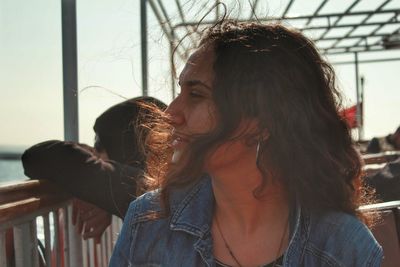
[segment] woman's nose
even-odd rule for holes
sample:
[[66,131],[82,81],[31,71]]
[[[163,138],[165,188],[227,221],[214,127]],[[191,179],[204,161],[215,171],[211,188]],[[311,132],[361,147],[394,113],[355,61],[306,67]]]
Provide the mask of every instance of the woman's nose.
[[184,114],[182,104],[178,95],[178,97],[173,100],[170,104],[165,111],[166,114],[168,114],[170,120],[172,125],[174,126],[178,126],[183,124],[184,122]]

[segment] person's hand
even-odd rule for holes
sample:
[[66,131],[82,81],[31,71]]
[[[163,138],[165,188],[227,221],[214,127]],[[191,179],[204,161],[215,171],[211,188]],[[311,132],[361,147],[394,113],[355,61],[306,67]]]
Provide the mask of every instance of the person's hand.
[[82,235],[85,240],[89,238],[94,238],[96,243],[100,243],[102,234],[111,223],[111,214],[99,208],[92,204],[76,199],[73,200],[72,219],[72,223],[76,226],[78,233]]

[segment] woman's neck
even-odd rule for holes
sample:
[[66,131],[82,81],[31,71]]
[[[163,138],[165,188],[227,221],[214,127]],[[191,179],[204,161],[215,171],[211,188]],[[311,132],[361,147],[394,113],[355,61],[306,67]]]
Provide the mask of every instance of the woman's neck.
[[247,176],[238,171],[225,175],[212,174],[212,183],[215,200],[214,218],[212,223],[213,249],[214,257],[222,262],[234,266],[259,266],[271,262],[275,262],[287,248],[289,240],[289,210],[286,189],[277,181],[273,182],[268,180],[256,196],[254,194],[256,188],[261,185],[262,177],[257,168],[257,172],[249,172],[247,169]]
[[263,185],[262,190],[255,195],[255,190],[262,184],[263,180],[261,173],[257,169],[251,172],[247,171],[246,175],[242,173],[238,172],[222,175],[220,174],[212,175],[212,183],[216,203],[215,212],[219,218],[224,218],[228,224],[233,224],[244,233],[250,234],[258,229],[257,225],[265,225],[265,221],[272,225],[284,223],[288,217],[288,203],[286,191],[279,181],[273,181],[270,179]]

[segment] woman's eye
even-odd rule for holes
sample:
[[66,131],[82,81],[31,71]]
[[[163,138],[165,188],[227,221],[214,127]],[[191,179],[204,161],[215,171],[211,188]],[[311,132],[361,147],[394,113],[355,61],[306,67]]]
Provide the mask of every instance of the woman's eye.
[[198,98],[203,97],[203,94],[200,92],[196,90],[191,90],[189,94],[190,94],[191,98],[192,97]]

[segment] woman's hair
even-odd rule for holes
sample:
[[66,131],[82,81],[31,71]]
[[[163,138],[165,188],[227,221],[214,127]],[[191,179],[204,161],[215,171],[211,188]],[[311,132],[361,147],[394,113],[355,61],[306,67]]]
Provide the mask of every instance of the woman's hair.
[[[358,206],[365,203],[366,197],[360,185],[361,159],[354,147],[349,128],[344,118],[338,112],[341,108],[341,98],[335,83],[335,75],[331,66],[321,57],[313,43],[301,33],[278,24],[239,23],[230,21],[224,21],[209,28],[200,42],[200,46],[210,46],[214,52],[214,76],[212,96],[215,106],[218,119],[217,126],[212,132],[198,138],[190,145],[178,166],[171,166],[162,170],[153,164],[148,165],[150,175],[158,176],[161,188],[161,200],[169,213],[168,198],[172,188],[194,183],[201,177],[205,160],[220,144],[232,138],[232,134],[246,118],[255,118],[258,122],[258,132],[245,138],[252,139],[257,138],[261,141],[257,165],[264,177],[263,183],[253,191],[256,197],[263,187],[274,181],[279,181],[284,185],[291,200],[299,201],[303,207],[316,210],[336,210],[356,215]],[[267,132],[270,136],[263,141],[262,135]],[[168,139],[164,132],[163,138]],[[152,140],[158,139],[153,135]],[[167,147],[166,152],[170,153]]]
[[97,118],[93,128],[96,134],[96,138],[94,146],[97,151],[105,151],[110,159],[126,164],[135,166],[144,167],[145,157],[141,148],[141,144],[145,135],[144,130],[137,126],[147,122],[149,111],[144,107],[153,105],[155,107],[163,110],[167,107],[164,103],[157,99],[152,97],[136,97],[115,105],[109,108]]

